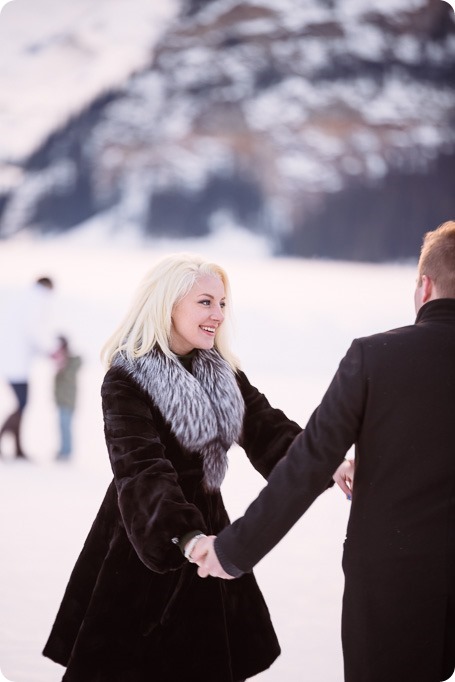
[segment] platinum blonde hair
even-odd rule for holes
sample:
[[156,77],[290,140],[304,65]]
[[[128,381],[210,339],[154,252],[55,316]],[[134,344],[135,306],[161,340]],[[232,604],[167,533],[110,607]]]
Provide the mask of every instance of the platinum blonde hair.
[[227,361],[234,371],[238,370],[239,364],[237,359],[230,349],[228,339],[228,328],[232,322],[231,295],[228,275],[222,267],[195,254],[185,253],[170,254],[157,263],[146,275],[140,284],[128,313],[120,325],[103,346],[101,356],[105,367],[109,368],[115,355],[121,353],[131,360],[141,357],[157,346],[169,357],[176,357],[169,345],[172,325],[172,312],[175,305],[185,296],[200,277],[208,275],[219,277],[223,283],[226,297],[225,320],[217,331],[214,345],[222,357]]

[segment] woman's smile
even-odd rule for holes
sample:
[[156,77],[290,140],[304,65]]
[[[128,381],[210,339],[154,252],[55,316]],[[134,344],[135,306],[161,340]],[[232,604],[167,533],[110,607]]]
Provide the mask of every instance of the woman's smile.
[[200,328],[205,332],[211,335],[214,335],[216,330],[216,328],[215,327],[207,326],[201,326]]

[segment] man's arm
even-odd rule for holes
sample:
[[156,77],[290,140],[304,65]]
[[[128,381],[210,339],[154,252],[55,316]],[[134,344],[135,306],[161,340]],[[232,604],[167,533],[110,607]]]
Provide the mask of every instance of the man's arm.
[[[225,573],[235,577],[251,570],[286,534],[328,484],[332,476],[353,443],[358,439],[366,397],[367,383],[363,368],[361,343],[354,341],[334,377],[320,405],[313,414],[305,430],[294,439],[285,456],[274,468],[265,487],[247,509],[245,515],[223,530],[217,537],[214,549],[207,547],[207,565],[200,556],[200,565],[204,574],[209,567],[219,572],[221,567]],[[217,556],[220,566],[215,563],[213,553]]]

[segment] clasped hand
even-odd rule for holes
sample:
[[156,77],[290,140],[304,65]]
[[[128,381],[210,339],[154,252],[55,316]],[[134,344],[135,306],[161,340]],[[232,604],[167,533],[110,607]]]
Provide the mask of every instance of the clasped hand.
[[[234,577],[225,572],[219,561],[214,548],[215,535],[201,537],[191,551],[190,557],[190,561],[198,565],[198,574],[201,578],[205,578],[209,576],[230,580]],[[338,468],[333,477],[334,480],[350,500],[352,494],[355,470],[355,464],[353,460],[346,459]]]
[[198,575],[203,578],[210,576],[226,579],[233,579],[233,577],[224,571],[217,557],[214,547],[214,543],[216,536],[212,535],[212,536],[203,537],[198,540],[193,550],[191,551],[190,560],[198,565]]
[[352,500],[352,494],[354,485],[355,467],[355,461],[352,459],[345,459],[337,469],[333,477],[333,479],[344,493],[345,493],[348,500]]

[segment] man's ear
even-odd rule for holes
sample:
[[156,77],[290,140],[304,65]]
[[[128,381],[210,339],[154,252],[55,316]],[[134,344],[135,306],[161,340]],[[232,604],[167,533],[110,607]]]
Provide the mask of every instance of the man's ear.
[[434,283],[432,279],[426,275],[422,275],[422,303],[426,303],[427,301],[431,300],[434,292]]

